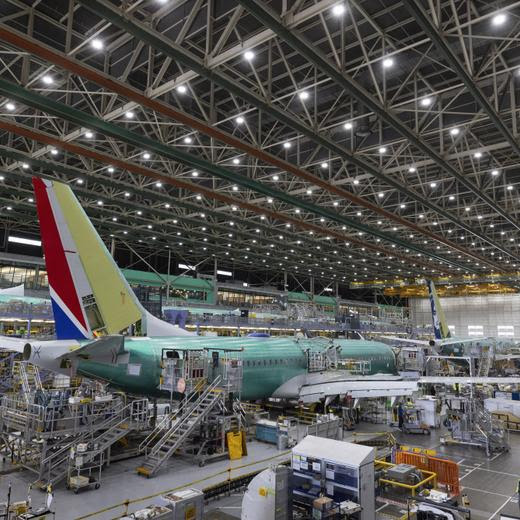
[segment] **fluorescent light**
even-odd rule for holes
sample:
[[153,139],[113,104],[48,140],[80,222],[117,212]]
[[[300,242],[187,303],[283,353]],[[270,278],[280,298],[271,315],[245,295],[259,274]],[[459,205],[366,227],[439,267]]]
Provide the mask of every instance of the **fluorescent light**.
[[239,158],[235,158],[232,160],[233,164],[238,165],[240,163],[240,159]]
[[92,131],[87,130],[85,133],[85,137],[89,139],[93,138],[94,135]]
[[482,153],[480,152],[476,152],[475,151],[474,156],[476,159],[480,159],[482,157]]
[[378,150],[379,153],[382,154],[386,153],[387,149],[386,147],[380,147]]
[[291,147],[291,143],[289,142],[285,142],[284,141],[283,146],[285,149],[289,149]]
[[7,102],[5,105],[6,109],[9,111],[14,111],[16,107],[14,103],[10,102]]
[[223,270],[217,270],[217,274],[219,275],[231,277],[232,276],[232,272]]
[[460,133],[460,129],[458,128],[452,128],[451,130],[450,128],[450,133],[452,136],[456,136]]
[[184,143],[189,144],[193,143],[192,142],[192,138],[188,136],[183,139]]
[[499,175],[499,171],[496,169],[495,169],[491,171],[491,173],[494,177],[495,176]]
[[413,173],[415,173],[417,171],[415,167],[411,166],[410,168],[409,166],[408,172]]
[[395,61],[391,58],[387,58],[383,60],[383,67],[385,68],[389,68],[393,66],[394,62]]
[[146,160],[150,159],[151,157],[150,153],[148,152],[144,152],[143,154],[143,158]]
[[333,292],[333,289],[329,287],[327,287],[322,290],[325,292]]
[[239,116],[235,118],[236,123],[239,124],[243,124],[245,121],[243,117],[241,116]]
[[252,61],[254,59],[255,55],[255,53],[249,50],[244,53],[244,58],[248,61]]
[[420,104],[425,107],[430,106],[432,103],[432,98],[428,97],[421,99]]
[[14,236],[9,236],[8,238],[8,242],[16,243],[20,244],[36,246],[40,247],[41,246],[41,242],[40,240],[30,239]]
[[192,174],[193,177],[198,177],[199,174],[198,171],[193,171]]
[[135,115],[133,111],[128,111],[125,113],[125,117],[128,119],[132,119],[134,116]]
[[346,130],[351,130],[353,126],[354,125],[350,122],[346,122],[343,126]]
[[187,87],[184,85],[178,85],[176,89],[178,93],[185,94],[187,91]]
[[190,270],[191,270],[195,271],[197,267],[188,265],[187,264],[179,263],[178,266],[179,269]]
[[53,78],[49,75],[45,75],[42,77],[42,81],[47,85],[50,85],[54,83],[54,82]]
[[298,94],[299,98],[303,101],[307,100],[310,97],[308,92],[307,91],[303,91]]

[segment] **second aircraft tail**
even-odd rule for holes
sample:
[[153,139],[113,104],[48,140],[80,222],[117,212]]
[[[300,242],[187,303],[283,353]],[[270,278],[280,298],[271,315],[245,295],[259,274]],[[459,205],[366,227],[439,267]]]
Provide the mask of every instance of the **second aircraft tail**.
[[447,339],[451,337],[451,333],[447,324],[446,319],[437,294],[433,280],[426,280],[431,308],[432,317],[435,340]]

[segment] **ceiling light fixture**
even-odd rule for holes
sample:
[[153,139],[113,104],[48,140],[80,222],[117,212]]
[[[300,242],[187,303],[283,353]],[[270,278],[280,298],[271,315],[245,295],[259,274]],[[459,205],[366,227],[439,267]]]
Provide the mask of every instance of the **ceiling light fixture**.
[[104,46],[103,42],[99,39],[96,38],[91,41],[91,47],[96,50],[102,50]]

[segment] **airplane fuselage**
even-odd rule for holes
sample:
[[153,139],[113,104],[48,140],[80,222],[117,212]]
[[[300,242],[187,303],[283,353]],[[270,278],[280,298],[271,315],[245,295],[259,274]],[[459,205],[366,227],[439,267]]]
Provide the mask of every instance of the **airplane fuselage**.
[[[517,346],[517,342],[510,340],[504,340],[492,337],[482,338],[483,339],[473,338],[466,338],[450,337],[445,341],[450,341],[451,344],[445,345],[440,344],[440,353],[443,355],[464,356],[472,353],[477,354],[482,347],[489,347],[493,346],[496,352],[500,352]],[[460,340],[460,344],[456,342]]]
[[[210,338],[206,337],[184,338],[180,337],[170,338],[124,337],[125,355],[109,363],[96,361],[92,359],[81,359],[77,361],[76,371],[80,375],[110,383],[114,387],[130,393],[155,397],[168,397],[168,393],[160,389],[162,366],[162,358],[164,350],[197,350],[206,349],[224,351],[224,349],[240,350],[239,356],[243,366],[242,399],[253,400],[268,398],[283,384],[295,377],[307,372],[306,342],[298,342],[291,338]],[[396,374],[395,356],[391,348],[382,343],[363,340],[334,340],[334,345],[341,347],[338,358],[369,362],[367,374]],[[71,369],[56,360],[56,356],[73,350],[89,342],[81,342],[62,340],[54,342],[52,347],[36,342],[32,344],[30,361],[45,368],[69,374]]]

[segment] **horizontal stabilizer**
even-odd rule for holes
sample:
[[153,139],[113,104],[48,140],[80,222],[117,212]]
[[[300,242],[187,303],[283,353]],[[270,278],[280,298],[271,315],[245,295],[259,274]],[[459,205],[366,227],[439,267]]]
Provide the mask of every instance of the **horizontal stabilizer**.
[[128,354],[124,348],[124,336],[118,335],[106,336],[96,340],[61,356],[62,359],[69,359],[71,360],[84,359],[100,363],[111,364],[116,364],[127,361]]

